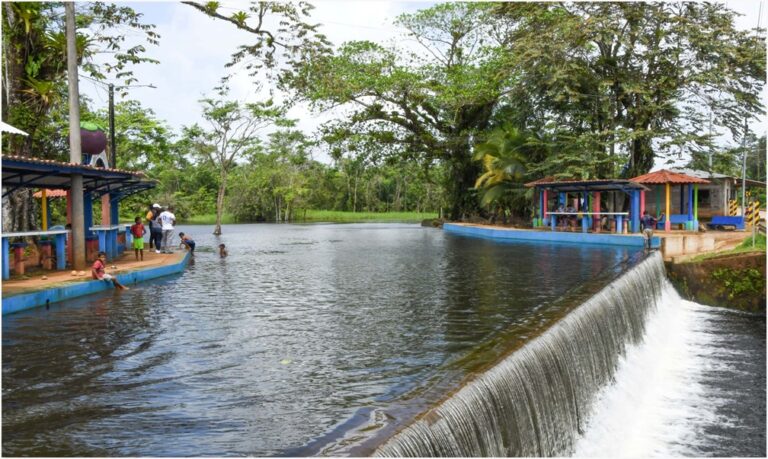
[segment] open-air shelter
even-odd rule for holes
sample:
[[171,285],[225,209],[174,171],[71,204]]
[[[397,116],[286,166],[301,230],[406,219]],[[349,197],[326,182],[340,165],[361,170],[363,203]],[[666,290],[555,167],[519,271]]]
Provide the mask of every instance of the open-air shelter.
[[[655,214],[657,218],[661,217],[661,212],[665,216],[659,220],[659,225],[663,227],[664,231],[671,231],[671,224],[683,225],[686,230],[698,231],[699,224],[698,217],[698,185],[703,184],[709,184],[709,180],[663,169],[630,179],[634,182],[640,183],[652,188],[655,192]],[[673,206],[671,200],[671,190],[673,186],[680,186],[679,206]],[[641,212],[646,211],[646,197],[644,191],[641,196]],[[662,192],[665,197],[662,206]],[[677,213],[673,213],[676,209]]]
[[[83,178],[83,201],[85,237],[98,237],[99,250],[106,252],[109,259],[114,258],[118,252],[117,236],[120,229],[118,216],[119,202],[131,195],[155,187],[156,183],[146,178],[143,173],[118,169],[105,169],[84,165],[25,157],[2,155],[2,177],[3,197],[20,188],[37,188],[45,190],[64,190],[69,198],[72,174],[80,174]],[[56,239],[56,260],[58,269],[65,269],[65,237],[71,230],[49,230],[45,227],[43,231],[31,231],[2,234],[3,278],[8,279],[10,274],[9,259],[9,239],[20,237],[39,236],[52,237]],[[93,200],[108,194],[110,209],[108,222],[103,217],[101,226],[93,226]],[[43,215],[46,215],[47,195],[43,201]],[[70,223],[70,205],[68,204],[67,223]]]
[[[534,195],[536,212],[534,217],[533,226],[538,227],[550,226],[554,232],[557,228],[557,218],[580,218],[583,232],[593,231],[599,233],[602,229],[602,218],[607,217],[613,221],[612,227],[616,233],[622,233],[626,231],[636,233],[640,232],[640,221],[641,209],[640,202],[642,193],[649,189],[645,186],[632,180],[618,179],[572,180],[556,180],[549,177],[532,182],[526,183],[525,186],[534,188]],[[602,199],[609,193],[625,194],[629,199],[629,211],[615,211],[609,212],[602,209],[604,203]],[[571,203],[575,211],[567,212],[554,210]]]

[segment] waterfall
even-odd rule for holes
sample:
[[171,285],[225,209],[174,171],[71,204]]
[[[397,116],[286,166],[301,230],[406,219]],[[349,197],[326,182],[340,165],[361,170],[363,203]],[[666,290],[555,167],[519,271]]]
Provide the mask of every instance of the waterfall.
[[656,309],[665,280],[664,266],[660,254],[656,252],[623,274],[542,334],[505,358],[494,367],[465,384],[459,391],[429,411],[385,443],[374,454],[380,456],[452,456],[474,457],[481,456],[561,456],[573,453],[576,440],[586,423],[597,392],[611,381],[628,344],[639,344],[643,339],[647,316]]

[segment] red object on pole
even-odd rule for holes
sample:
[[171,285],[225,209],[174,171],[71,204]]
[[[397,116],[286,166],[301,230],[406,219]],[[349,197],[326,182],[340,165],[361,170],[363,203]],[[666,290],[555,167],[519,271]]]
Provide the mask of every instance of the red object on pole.
[[543,218],[547,218],[548,204],[548,194],[547,189],[543,190]]

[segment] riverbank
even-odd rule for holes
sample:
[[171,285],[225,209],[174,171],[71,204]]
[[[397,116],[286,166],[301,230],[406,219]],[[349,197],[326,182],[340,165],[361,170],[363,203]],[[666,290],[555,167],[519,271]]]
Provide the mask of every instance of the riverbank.
[[760,314],[766,314],[766,241],[764,236],[759,235],[753,247],[751,238],[745,239],[741,244],[731,250],[719,253],[709,253],[685,260],[667,262],[666,266],[669,279],[684,298],[703,304],[728,308]]
[[[307,210],[299,213],[298,217],[290,222],[295,223],[328,222],[337,223],[360,222],[417,222],[427,219],[433,219],[437,217],[436,212],[356,212],[321,210]],[[215,224],[215,214],[205,214],[190,217],[179,222],[185,224],[192,224],[196,225],[209,224]],[[259,222],[236,222],[232,215],[224,214],[222,218],[222,224],[249,223],[261,223]],[[264,223],[272,223],[272,221],[268,220]]]

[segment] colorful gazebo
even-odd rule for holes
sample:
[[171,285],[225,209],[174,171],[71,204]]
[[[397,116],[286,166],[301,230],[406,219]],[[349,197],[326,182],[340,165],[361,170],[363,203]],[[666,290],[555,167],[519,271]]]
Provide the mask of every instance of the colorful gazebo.
[[[698,231],[698,184],[710,184],[708,180],[663,169],[630,179],[632,182],[644,184],[655,189],[655,205],[651,213],[659,217],[664,213],[664,218],[659,221],[659,225],[663,225],[664,231],[670,231],[672,224],[684,225],[685,229],[689,230]],[[679,202],[678,213],[673,213],[672,198],[672,185],[678,185]],[[641,193],[640,212],[644,212],[647,208],[645,192]],[[661,199],[662,189],[664,189],[664,206],[661,205]]]
[[[642,194],[649,189],[646,186],[631,180],[621,179],[565,180],[555,180],[550,176],[525,184],[526,187],[534,188],[534,202],[535,214],[533,220],[533,228],[550,226],[554,232],[557,227],[558,218],[576,218],[581,220],[582,232],[601,232],[601,218],[607,217],[613,221],[612,230],[618,233],[628,232],[640,233],[640,203]],[[606,197],[613,199],[613,194],[620,194],[629,198],[628,211],[609,212],[603,209]],[[574,211],[559,212],[554,209],[560,205],[565,206],[570,205]]]

